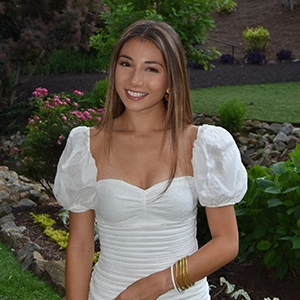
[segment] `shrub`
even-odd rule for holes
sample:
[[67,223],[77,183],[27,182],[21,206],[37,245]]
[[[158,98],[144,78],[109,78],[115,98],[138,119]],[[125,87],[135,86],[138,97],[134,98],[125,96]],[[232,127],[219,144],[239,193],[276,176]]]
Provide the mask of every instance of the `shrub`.
[[215,8],[218,13],[229,13],[233,11],[233,10],[237,5],[237,3],[235,1],[231,0],[215,0]]
[[164,21],[171,25],[178,33],[180,37],[188,59],[204,65],[207,70],[208,66],[208,61],[220,54],[213,48],[205,53],[196,49],[194,45],[203,44],[206,38],[205,35],[206,30],[214,26],[213,20],[209,15],[214,8],[214,2],[206,0],[192,0],[180,1],[176,0],[160,1],[153,5],[153,1],[146,1],[134,0],[130,2],[124,0],[120,1],[105,1],[107,7],[107,11],[103,11],[99,16],[105,27],[98,30],[96,36],[90,38],[92,48],[98,49],[99,57],[105,61],[109,62],[111,57],[113,47],[123,30],[130,24],[140,19],[151,19],[159,21]]
[[36,107],[28,102],[23,101],[21,102],[17,102],[12,106],[8,106],[4,107],[2,111],[0,113],[0,135],[6,135],[15,133],[18,131],[22,132],[26,126],[28,118],[32,115],[33,112]]
[[36,68],[35,74],[40,74],[45,75],[49,74],[72,73],[70,74],[79,73],[89,73],[98,72],[102,70],[101,65],[101,59],[97,55],[96,51],[92,49],[88,51],[84,49],[77,49],[70,47],[69,48],[61,49],[53,52],[48,55],[46,59],[43,60],[43,63]]
[[222,54],[220,58],[220,61],[223,63],[234,63],[234,57],[230,54]]
[[291,59],[292,53],[292,51],[283,49],[281,50],[280,51],[276,53],[277,58],[281,61],[287,60]]
[[262,64],[265,60],[265,55],[262,53],[258,51],[250,51],[250,52],[246,54],[245,58],[247,63],[252,64]]
[[244,103],[236,100],[237,99],[233,99],[226,102],[220,107],[219,111],[220,125],[226,129],[230,132],[233,133],[241,131],[243,124],[246,111],[246,107]]
[[293,152],[289,154],[291,158],[285,162],[280,162],[275,164],[269,168],[264,168],[260,166],[255,166],[248,170],[248,190],[244,198],[236,207],[236,212],[241,236],[240,243],[240,261],[248,260],[252,260],[263,263],[263,267],[272,269],[276,277],[281,279],[288,274],[297,278],[300,285],[300,179],[300,145],[298,144]]
[[90,99],[92,103],[101,103],[104,107],[104,104],[106,100],[106,96],[108,85],[108,77],[105,78],[105,79],[97,81],[94,86],[91,94]]
[[[94,126],[100,119],[100,115],[104,108],[90,108],[85,110],[81,109],[78,103],[81,97],[84,97],[82,92],[75,90],[71,95],[65,94],[47,96],[48,90],[38,87],[34,93],[37,110],[33,116],[29,120],[26,130],[27,136],[21,145],[18,151],[18,159],[21,165],[21,173],[43,184],[46,182],[52,182],[56,172],[56,166],[59,158],[63,150],[68,136],[71,129],[79,125]],[[52,190],[49,184],[49,188],[45,186],[48,193],[52,196]]]
[[260,26],[256,28],[251,28],[247,27],[243,32],[243,37],[245,41],[247,51],[255,50],[256,51],[261,51],[265,50],[268,45],[268,44],[270,37],[269,31],[265,28],[261,26]]
[[[13,104],[15,97],[15,91],[22,83],[19,79],[19,75],[25,72],[28,74],[28,79],[32,75],[36,67],[49,52],[68,47],[81,48],[87,50],[89,49],[89,38],[96,31],[98,24],[97,14],[103,9],[103,5],[102,1],[90,0],[85,0],[77,1],[73,0],[67,1],[50,1],[37,2],[33,5],[31,1],[10,1],[0,2],[0,75],[0,107],[2,107]],[[15,80],[10,80],[13,76]]]

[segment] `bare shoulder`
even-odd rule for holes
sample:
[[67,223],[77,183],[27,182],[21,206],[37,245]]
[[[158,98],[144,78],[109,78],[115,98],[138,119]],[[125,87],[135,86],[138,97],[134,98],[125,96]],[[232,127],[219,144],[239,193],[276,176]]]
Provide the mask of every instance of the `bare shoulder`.
[[94,154],[101,144],[104,144],[102,143],[103,139],[103,130],[100,129],[96,127],[92,127],[91,129],[90,127],[90,146],[92,154]]
[[187,126],[184,132],[184,136],[187,141],[189,141],[189,142],[192,146],[194,142],[197,137],[198,130],[198,126],[192,125],[188,125],[190,126]]

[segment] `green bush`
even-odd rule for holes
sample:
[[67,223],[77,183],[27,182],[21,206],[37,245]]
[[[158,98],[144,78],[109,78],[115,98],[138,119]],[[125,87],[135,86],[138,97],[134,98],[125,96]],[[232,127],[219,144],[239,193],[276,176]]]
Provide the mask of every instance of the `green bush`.
[[219,109],[219,111],[220,125],[226,129],[230,132],[233,133],[241,131],[243,124],[245,116],[246,111],[246,107],[244,103],[242,102],[237,101],[235,98],[224,103]]
[[36,69],[35,74],[39,74],[44,75],[53,74],[68,73],[72,74],[79,73],[92,73],[102,71],[101,64],[102,64],[100,56],[98,58],[96,51],[91,50],[89,51],[82,49],[69,48],[65,48],[60,50],[54,51],[49,54]]
[[242,201],[236,205],[236,212],[241,236],[240,241],[240,261],[251,260],[261,263],[266,268],[271,268],[274,272],[274,276],[281,279],[288,275],[297,278],[298,284],[300,284],[300,183],[300,145],[298,144],[295,149],[290,155],[290,159],[285,162],[280,162],[275,164],[269,168],[264,168],[260,166],[255,166],[248,170],[248,190]]
[[248,51],[254,50],[255,51],[261,51],[265,50],[268,45],[270,37],[269,31],[265,28],[263,26],[259,26],[255,28],[251,28],[247,27],[243,32],[243,37],[245,41],[246,49]]
[[[71,94],[64,94],[48,96],[48,90],[39,87],[34,93],[36,97],[35,103],[38,108],[34,115],[30,118],[26,130],[27,135],[25,139],[18,150],[18,159],[21,165],[21,173],[33,179],[42,183],[52,182],[56,172],[56,168],[58,160],[64,148],[68,135],[72,128],[82,125],[91,126],[95,125],[100,119],[103,108],[95,108],[83,109],[80,105],[84,96],[82,92],[76,90]],[[52,190],[49,184],[45,186],[48,193],[52,196]]]
[[237,5],[237,3],[235,1],[231,0],[215,0],[215,8],[218,13],[229,13],[233,11],[233,10]]
[[99,16],[105,27],[99,29],[96,36],[90,38],[90,45],[97,50],[102,60],[107,63],[108,68],[113,48],[120,35],[127,26],[136,21],[142,19],[149,19],[166,22],[176,30],[180,37],[186,52],[187,59],[204,65],[207,70],[208,66],[208,61],[220,54],[213,48],[208,51],[204,52],[198,50],[193,46],[201,44],[206,40],[205,32],[214,26],[214,21],[209,15],[214,8],[214,2],[206,0],[191,0],[181,1],[177,0],[163,1],[158,2],[154,5],[152,1],[143,1],[135,0],[130,2],[123,0],[115,4],[115,1],[106,0],[107,11],[103,11]]
[[97,81],[94,86],[91,94],[90,99],[92,103],[101,103],[104,107],[104,104],[106,100],[106,96],[108,85],[108,77],[105,78],[105,79]]

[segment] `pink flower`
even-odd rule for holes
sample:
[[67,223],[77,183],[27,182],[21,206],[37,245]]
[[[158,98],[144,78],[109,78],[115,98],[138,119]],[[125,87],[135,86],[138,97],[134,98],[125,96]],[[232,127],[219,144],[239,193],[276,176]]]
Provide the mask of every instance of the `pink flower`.
[[19,153],[19,149],[17,147],[13,147],[12,150],[11,150],[13,154],[18,154]]
[[45,88],[38,87],[32,94],[34,96],[38,98],[41,98],[48,95],[48,90]]
[[76,107],[78,107],[78,103],[76,102],[75,102],[72,104]]
[[83,96],[84,94],[84,93],[78,90],[74,90],[73,93],[79,96]]
[[66,97],[65,100],[68,104],[69,103],[71,102],[70,98]]
[[63,115],[62,118],[63,121],[67,121],[67,117]]

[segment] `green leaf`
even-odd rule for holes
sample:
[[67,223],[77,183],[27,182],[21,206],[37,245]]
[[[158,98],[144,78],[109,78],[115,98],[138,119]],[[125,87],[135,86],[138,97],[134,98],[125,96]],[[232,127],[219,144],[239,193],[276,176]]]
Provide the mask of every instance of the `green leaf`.
[[277,198],[271,198],[273,199],[269,199],[267,202],[269,208],[274,207],[275,207],[279,206],[283,204],[283,201]]
[[270,168],[273,172],[275,174],[278,176],[279,176],[285,173],[286,171],[283,167],[284,163],[282,162],[278,162],[280,163],[277,163],[271,166]]
[[256,248],[259,250],[265,251],[269,249],[272,245],[269,241],[265,240],[260,241],[257,245]]
[[260,179],[258,179],[257,182],[258,185],[261,189],[266,190],[266,189],[271,187],[273,188],[277,188],[277,186],[272,180],[264,178]]
[[280,188],[276,187],[267,187],[264,191],[266,192],[264,193],[276,194],[280,194],[281,192]]
[[292,158],[292,161],[295,166],[299,171],[300,169],[300,145],[298,144],[297,144],[293,152],[288,155]]
[[300,230],[300,219],[299,218],[297,222],[297,226]]
[[283,278],[286,274],[288,270],[289,266],[287,262],[286,261],[282,261],[282,263],[277,267],[275,272],[276,274],[279,278],[279,279],[283,279]]
[[255,239],[259,239],[265,235],[268,231],[268,227],[262,224],[257,225],[254,229],[253,234],[253,235]]
[[297,190],[298,186],[293,186],[295,187],[290,187],[283,191],[283,194],[286,194]]
[[280,265],[281,261],[281,258],[273,248],[271,248],[264,256],[263,260],[266,265],[270,267],[274,267]]
[[297,235],[292,238],[292,242],[293,244],[292,249],[300,249],[300,236]]

